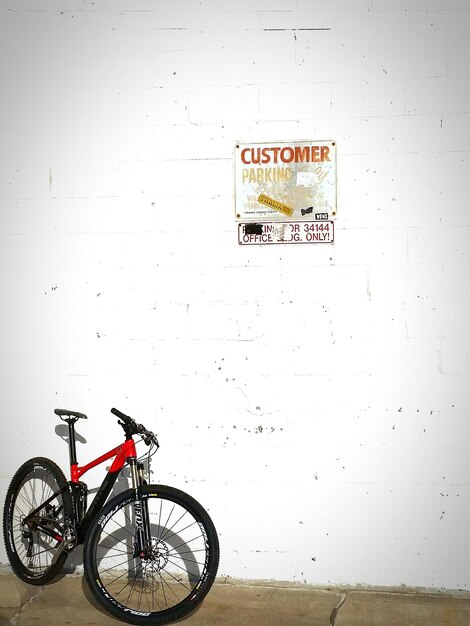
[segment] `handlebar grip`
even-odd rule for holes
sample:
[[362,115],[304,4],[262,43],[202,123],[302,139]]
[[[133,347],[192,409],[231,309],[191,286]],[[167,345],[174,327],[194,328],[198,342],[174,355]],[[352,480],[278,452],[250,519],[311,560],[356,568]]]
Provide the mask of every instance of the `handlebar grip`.
[[114,415],[121,419],[125,422],[131,422],[134,420],[128,416],[124,414],[120,411],[115,408],[112,408],[111,411]]

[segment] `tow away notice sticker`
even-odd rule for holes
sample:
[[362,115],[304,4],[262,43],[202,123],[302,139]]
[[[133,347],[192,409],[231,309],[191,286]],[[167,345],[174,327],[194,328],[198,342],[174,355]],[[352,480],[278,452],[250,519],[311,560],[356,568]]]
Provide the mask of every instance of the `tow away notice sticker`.
[[334,243],[334,222],[331,220],[327,221],[283,222],[269,222],[238,224],[238,239],[240,245],[263,245],[286,243]]

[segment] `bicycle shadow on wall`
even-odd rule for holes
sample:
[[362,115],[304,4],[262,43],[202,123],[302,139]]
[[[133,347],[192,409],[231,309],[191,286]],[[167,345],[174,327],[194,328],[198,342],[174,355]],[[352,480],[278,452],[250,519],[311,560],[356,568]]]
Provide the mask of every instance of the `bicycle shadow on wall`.
[[[83,566],[83,545],[79,545],[68,557],[57,580],[68,574],[74,574],[78,569],[82,570]],[[129,468],[124,468],[121,472],[107,500],[109,500],[124,491],[130,488],[130,472]],[[69,444],[69,430],[67,424],[58,424],[55,428],[56,435],[66,443],[68,450]],[[88,489],[88,499],[87,506],[89,507],[94,497],[98,491],[98,487]],[[76,443],[87,444],[87,440],[77,431],[75,426],[75,439]],[[109,467],[105,469],[108,471]]]

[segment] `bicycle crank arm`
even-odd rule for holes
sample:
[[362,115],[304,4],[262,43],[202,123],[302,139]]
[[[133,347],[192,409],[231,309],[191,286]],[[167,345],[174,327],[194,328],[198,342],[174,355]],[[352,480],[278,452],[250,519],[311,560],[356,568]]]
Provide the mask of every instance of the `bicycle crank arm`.
[[59,540],[59,537],[61,542],[52,560],[52,564],[56,563],[60,556],[64,551],[70,552],[76,547],[77,543],[77,536],[75,530],[70,527],[65,528],[64,534],[62,537],[56,533],[52,535],[55,539]]
[[60,544],[53,557],[51,564],[54,565],[58,560],[63,551],[66,549],[66,543],[63,539]]

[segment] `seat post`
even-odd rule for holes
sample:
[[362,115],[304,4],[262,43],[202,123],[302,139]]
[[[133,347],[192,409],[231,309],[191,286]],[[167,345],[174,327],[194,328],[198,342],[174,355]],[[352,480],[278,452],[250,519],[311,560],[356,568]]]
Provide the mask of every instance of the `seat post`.
[[69,432],[69,447],[70,465],[77,465],[76,446],[75,432],[74,425],[78,418],[68,418],[67,420]]

